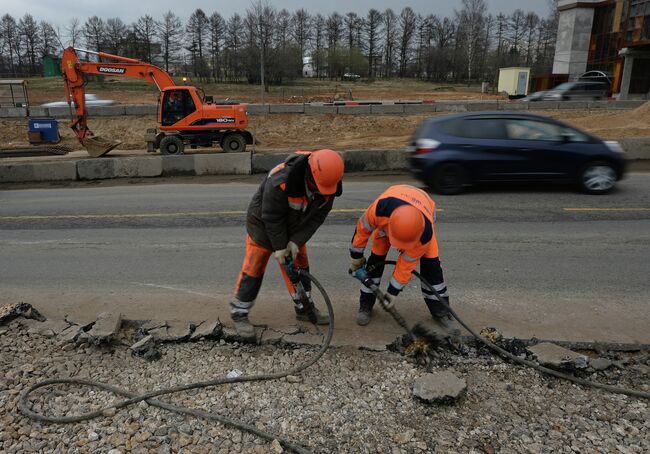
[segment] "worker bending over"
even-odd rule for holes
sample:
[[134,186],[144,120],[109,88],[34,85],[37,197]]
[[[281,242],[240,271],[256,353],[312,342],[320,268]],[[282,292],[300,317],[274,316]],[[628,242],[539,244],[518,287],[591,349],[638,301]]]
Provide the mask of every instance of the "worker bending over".
[[[448,295],[439,258],[438,247],[434,230],[435,212],[435,203],[426,192],[409,185],[396,185],[390,187],[372,203],[358,221],[350,249],[352,273],[365,266],[368,271],[368,276],[378,287],[384,270],[384,262],[391,246],[397,249],[400,254],[386,293],[390,305],[408,282],[417,264],[420,263],[420,273],[448,303]],[[443,303],[422,284],[421,289],[426,304],[432,316],[446,326],[450,320],[449,312]],[[369,323],[376,297],[368,287],[361,286],[360,305],[356,322],[363,327]],[[367,263],[364,254],[368,240],[372,235],[372,251]]]
[[[258,295],[269,258],[273,254],[278,262],[287,287],[294,303],[297,320],[308,320],[309,314],[301,302],[284,266],[289,256],[297,269],[309,269],[306,244],[325,220],[333,205],[334,198],[342,194],[343,160],[337,152],[325,149],[312,152],[299,152],[290,156],[281,164],[272,169],[257,190],[248,208],[246,225],[247,229],[245,260],[235,288],[235,296],[231,304],[231,315],[238,335],[244,338],[253,338],[255,334],[254,328],[247,317]],[[329,315],[316,312],[317,324],[329,324]],[[311,281],[301,275],[301,282],[310,299]]]

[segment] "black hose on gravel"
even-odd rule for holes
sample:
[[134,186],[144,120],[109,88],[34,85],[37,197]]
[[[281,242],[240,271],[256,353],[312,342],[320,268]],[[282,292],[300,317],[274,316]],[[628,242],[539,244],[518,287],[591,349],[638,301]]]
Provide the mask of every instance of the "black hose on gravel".
[[[311,280],[323,297],[330,317],[330,322],[326,336],[320,348],[314,356],[307,361],[287,371],[267,374],[244,376],[233,378],[221,378],[152,391],[144,394],[138,394],[110,385],[87,379],[66,378],[45,380],[35,384],[21,392],[18,408],[24,415],[36,421],[54,423],[74,423],[92,419],[106,415],[112,409],[120,409],[145,400],[150,405],[165,409],[169,411],[215,421],[252,434],[269,441],[278,440],[283,447],[299,454],[310,454],[309,450],[289,440],[219,414],[185,407],[154,399],[156,397],[194,389],[210,387],[231,383],[239,383],[274,380],[293,375],[299,374],[317,362],[329,348],[333,336],[334,326],[334,314],[331,300],[322,285],[311,274],[304,270],[298,270]],[[28,398],[36,389],[59,384],[79,385],[96,388],[122,396],[127,398],[111,406],[83,414],[59,417],[42,415],[31,410]]]
[[[650,399],[650,393],[641,391],[627,389],[599,383],[590,381],[551,369],[521,358],[513,354],[482,337],[466,324],[450,306],[446,305],[450,313],[473,337],[488,348],[505,357],[519,364],[530,367],[540,372],[586,386],[597,388],[613,393],[648,399]],[[417,277],[425,287],[431,291],[444,305],[444,300],[432,285],[427,282],[415,269],[412,274]],[[388,265],[396,265],[396,261],[390,260],[383,262]]]

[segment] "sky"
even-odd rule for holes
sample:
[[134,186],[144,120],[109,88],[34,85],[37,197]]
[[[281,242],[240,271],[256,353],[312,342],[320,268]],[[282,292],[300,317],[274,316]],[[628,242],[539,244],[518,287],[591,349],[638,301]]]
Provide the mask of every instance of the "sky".
[[[227,0],[196,0],[185,2],[174,0],[100,0],[1,0],[0,5],[0,15],[8,13],[18,19],[28,12],[38,20],[46,20],[63,27],[75,16],[83,23],[89,17],[95,15],[105,18],[119,17],[127,24],[135,21],[140,16],[148,14],[157,19],[170,9],[184,20],[197,8],[201,8],[209,15],[216,11],[226,18],[236,12],[243,14],[251,4],[250,0],[237,1]],[[372,8],[382,11],[389,7],[398,13],[404,7],[409,6],[417,13],[428,14],[432,13],[442,17],[452,15],[454,10],[460,8],[461,0],[412,0],[408,1],[392,0],[269,0],[269,3],[279,9],[285,8],[291,11],[302,8],[312,13],[328,14],[336,11],[342,14],[352,11],[364,15]],[[544,18],[549,12],[547,0],[486,0],[490,13],[502,12],[508,14],[518,8],[528,11],[533,11]]]

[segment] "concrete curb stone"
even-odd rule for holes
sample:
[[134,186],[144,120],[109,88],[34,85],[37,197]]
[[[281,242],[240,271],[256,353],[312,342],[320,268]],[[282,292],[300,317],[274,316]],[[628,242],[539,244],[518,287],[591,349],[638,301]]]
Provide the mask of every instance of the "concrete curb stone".
[[0,164],[0,182],[12,183],[17,182],[63,181],[77,179],[77,167],[75,162],[71,161],[63,161],[59,162],[44,162],[22,163],[12,163],[5,165]]

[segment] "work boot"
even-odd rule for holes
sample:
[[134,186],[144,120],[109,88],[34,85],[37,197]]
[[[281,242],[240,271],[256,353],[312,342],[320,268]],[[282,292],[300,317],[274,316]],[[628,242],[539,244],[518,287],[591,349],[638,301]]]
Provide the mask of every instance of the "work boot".
[[460,335],[460,326],[450,313],[447,307],[448,301],[446,305],[438,301],[430,300],[425,300],[425,301],[434,321],[443,328],[450,334],[455,336]]
[[[299,305],[294,305],[296,315],[296,319],[300,321],[304,321],[311,322],[310,315],[308,311],[303,304]],[[316,318],[316,325],[329,325],[330,321],[329,314],[321,314],[317,308],[314,305],[313,307]]]
[[371,304],[367,304],[361,303],[356,317],[356,321],[359,326],[366,326],[370,321],[372,313],[373,305]]
[[247,313],[231,313],[231,317],[234,323],[236,332],[238,336],[245,340],[252,340],[256,339],[255,327],[251,324]]

